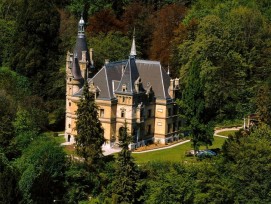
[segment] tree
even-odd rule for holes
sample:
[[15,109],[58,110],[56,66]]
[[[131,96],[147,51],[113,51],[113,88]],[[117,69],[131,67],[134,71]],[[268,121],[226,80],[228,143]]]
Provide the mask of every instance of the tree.
[[203,144],[208,148],[208,145],[212,145],[213,137],[213,127],[212,123],[213,115],[211,110],[206,108],[203,90],[204,86],[204,82],[200,79],[199,74],[200,71],[197,59],[193,59],[196,60],[192,63],[187,76],[187,83],[183,90],[182,97],[178,102],[180,106],[181,115],[186,121],[186,128],[189,132],[192,138],[191,140],[193,145],[194,151],[198,150],[198,147]]
[[117,32],[115,33],[111,32],[106,35],[106,34],[101,33],[98,35],[90,38],[90,44],[93,49],[94,61],[94,66],[99,69],[100,68],[104,65],[104,60],[106,59],[110,59],[108,60],[113,61],[127,59],[129,55],[132,41],[131,39]]
[[0,66],[5,65],[5,66],[8,65],[9,61],[9,59],[11,56],[11,47],[13,46],[10,46],[12,43],[13,36],[15,32],[15,22],[13,21],[9,21],[0,19],[0,31],[2,34],[0,37]]
[[66,167],[66,156],[61,146],[48,138],[44,136],[37,139],[33,141],[23,153],[22,157],[16,160],[16,167],[20,170],[21,176],[19,182],[19,187],[23,195],[23,201],[27,203],[51,203],[55,200],[61,200],[64,193],[64,174]]
[[4,91],[0,91],[0,151],[3,150],[3,151],[8,158],[9,159],[13,158],[13,148],[11,148],[12,139],[13,139],[15,135],[14,133],[14,129],[12,125],[15,115],[14,104],[12,98],[7,95],[6,95]]
[[54,73],[58,71],[58,67],[57,65],[59,54],[58,48],[59,40],[59,14],[53,4],[48,1],[45,2],[40,0],[23,0],[20,6],[16,22],[16,26],[14,38],[14,46],[12,46],[11,67],[19,73],[31,79],[30,81],[33,88],[32,92],[44,97],[48,97],[48,86],[53,83],[53,79]]
[[271,169],[270,163],[271,159],[271,133],[270,129],[266,126],[262,126],[257,129],[248,136],[243,134],[240,132],[236,134],[228,139],[223,146],[223,156],[224,174],[228,175],[231,180],[231,187],[234,193],[234,202],[242,203],[246,203],[250,202],[255,203],[268,203],[271,201],[270,190],[270,183],[271,177],[269,173],[268,173]]
[[0,152],[0,199],[0,203],[10,204],[15,203],[19,203],[20,199],[20,192],[18,186],[18,181],[19,177],[18,170],[12,165],[1,151]]
[[106,9],[104,10],[103,10],[94,14],[94,15],[89,18],[89,25],[86,30],[87,32],[91,33],[92,36],[94,36],[102,32],[102,33],[107,34],[110,32],[114,32],[122,30],[122,26],[121,22],[117,19],[112,9]]
[[182,19],[183,19],[186,12],[186,8],[184,6],[177,4],[170,4],[172,5],[164,6],[161,10],[157,11],[157,14],[153,20],[154,24],[154,28],[152,36],[152,40],[149,55],[151,59],[159,60],[166,67],[169,63],[169,59],[172,48],[171,45],[171,41],[173,40],[174,34],[174,30],[179,27],[178,26]]
[[155,172],[148,172],[148,174],[153,173],[155,174],[149,175],[146,182],[148,187],[144,193],[145,200],[144,203],[148,204],[171,203],[192,203],[195,196],[195,178],[196,176],[191,170],[184,168],[182,164],[160,163],[155,164],[157,165],[149,164],[149,168],[155,168],[151,171]]
[[90,166],[97,165],[99,161],[102,156],[102,146],[105,142],[104,135],[104,131],[98,118],[97,107],[94,100],[94,94],[89,91],[89,86],[87,81],[86,81],[83,88],[83,93],[79,103],[78,104],[78,108],[76,113],[77,115],[77,121],[76,125],[77,135],[75,139],[76,141],[76,151],[79,156],[83,158],[85,163],[86,163]]
[[153,17],[155,13],[153,6],[149,5],[144,5],[144,4],[137,1],[134,1],[125,7],[125,10],[121,18],[122,25],[123,27],[123,32],[128,36],[132,36],[133,34],[134,29],[136,30],[135,31],[137,51],[139,51],[142,53],[137,53],[138,57],[140,57],[144,59],[148,59],[149,57],[149,50],[151,46],[152,34],[154,28],[154,24],[152,20]]
[[112,196],[113,202],[118,203],[135,203],[136,199],[135,195],[137,183],[138,176],[138,172],[131,156],[131,152],[129,149],[129,145],[131,140],[131,136],[128,133],[127,124],[126,121],[124,126],[121,130],[119,138],[119,145],[122,149],[120,153],[118,154],[117,165],[116,174],[113,183],[114,188],[113,189],[113,194]]
[[270,98],[271,91],[270,82],[264,84],[258,89],[257,94],[255,98],[255,102],[257,109],[256,111],[259,116],[260,121],[266,124],[270,125],[271,123],[271,114],[270,116],[271,110],[271,96]]
[[187,74],[195,58],[199,59],[199,74],[202,81],[204,81],[204,89],[203,89],[206,107],[212,108],[216,115],[216,121],[225,119],[240,118],[247,114],[255,111],[255,109],[251,104],[251,99],[256,95],[255,91],[260,84],[268,79],[271,73],[270,65],[271,61],[267,56],[270,51],[270,46],[271,34],[268,22],[258,10],[240,6],[236,7],[229,2],[226,4],[218,4],[213,14],[207,15],[199,21],[198,27],[194,38],[188,39],[182,42],[179,47],[179,52],[177,56],[181,65],[180,76],[184,87],[187,82]]

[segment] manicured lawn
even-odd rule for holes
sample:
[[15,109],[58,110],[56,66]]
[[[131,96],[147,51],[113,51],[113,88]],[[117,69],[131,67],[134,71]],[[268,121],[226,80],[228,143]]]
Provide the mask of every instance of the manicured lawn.
[[[178,162],[182,161],[192,162],[196,162],[196,159],[193,157],[187,157],[185,156],[185,152],[192,149],[191,145],[191,141],[182,145],[177,146],[172,148],[159,151],[150,152],[146,153],[138,154],[133,153],[132,155],[135,159],[136,163],[140,164],[141,163],[146,163],[150,161],[163,161]],[[225,138],[218,137],[214,137],[214,142],[213,146],[209,147],[209,149],[216,148],[221,148],[225,140]],[[201,147],[201,149],[205,149],[205,147]]]
[[225,131],[217,133],[219,135],[225,136],[234,135],[235,132],[238,132],[235,130],[231,130],[229,131]]
[[50,132],[45,132],[44,135],[46,135],[46,136],[51,138],[56,142],[60,144],[65,142],[65,139],[63,135],[59,136],[55,136],[55,134],[59,134],[60,133]]

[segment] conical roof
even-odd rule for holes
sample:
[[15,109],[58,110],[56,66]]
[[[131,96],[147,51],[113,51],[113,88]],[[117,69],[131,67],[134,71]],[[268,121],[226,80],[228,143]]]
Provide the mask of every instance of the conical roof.
[[81,61],[82,59],[82,51],[86,51],[86,59],[89,63],[90,62],[90,58],[89,51],[87,45],[87,43],[85,35],[84,28],[85,23],[82,17],[81,18],[78,24],[78,36],[77,34],[76,44],[74,48],[74,53],[77,53],[78,60]]

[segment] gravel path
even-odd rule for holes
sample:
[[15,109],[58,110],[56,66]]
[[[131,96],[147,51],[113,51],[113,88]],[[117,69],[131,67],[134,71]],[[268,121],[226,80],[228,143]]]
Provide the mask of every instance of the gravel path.
[[173,147],[181,145],[185,143],[190,142],[190,140],[186,140],[181,142],[180,142],[173,145],[168,146],[155,149],[148,150],[137,152],[131,152],[134,154],[139,154],[149,152],[157,151],[166,149],[173,148]]
[[243,127],[234,127],[232,128],[227,128],[219,129],[215,130],[214,135],[215,136],[219,137],[228,138],[227,136],[219,135],[220,132],[228,131],[237,130],[241,129]]

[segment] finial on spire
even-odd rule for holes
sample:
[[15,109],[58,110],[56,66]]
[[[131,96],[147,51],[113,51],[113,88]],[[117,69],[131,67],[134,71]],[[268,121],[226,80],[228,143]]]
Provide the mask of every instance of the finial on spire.
[[85,23],[83,17],[83,13],[81,13],[81,17],[79,22],[78,25],[78,32],[79,34],[83,34],[84,32],[84,27]]
[[132,45],[131,49],[130,56],[136,56],[137,55],[136,52],[135,38],[135,29],[134,27],[133,38]]

